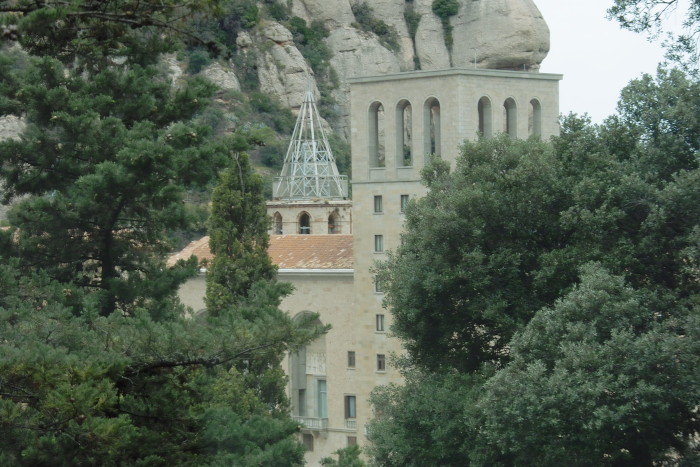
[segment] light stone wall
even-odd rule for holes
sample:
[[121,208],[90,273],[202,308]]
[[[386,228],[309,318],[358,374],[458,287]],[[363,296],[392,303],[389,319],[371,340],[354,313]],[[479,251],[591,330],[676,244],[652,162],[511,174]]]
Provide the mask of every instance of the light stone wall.
[[[546,139],[559,133],[559,95],[558,86],[561,75],[511,71],[468,69],[450,69],[441,71],[420,71],[373,77],[351,79],[351,113],[352,179],[354,185],[368,181],[416,180],[425,161],[426,148],[424,106],[429,99],[436,99],[440,104],[440,145],[442,158],[452,163],[456,160],[460,143],[466,139],[475,139],[479,130],[478,101],[486,96],[492,104],[491,121],[495,133],[504,126],[503,104],[509,97],[515,101],[517,108],[517,138],[529,137],[528,124],[529,102],[535,98],[541,105],[541,138]],[[397,148],[397,104],[404,100],[410,101],[413,112],[412,124],[414,168],[401,168],[397,161],[403,155],[403,148]],[[378,101],[384,108],[385,147],[386,163],[384,168],[372,168],[369,163],[370,139],[370,107]]]
[[[317,312],[322,324],[331,326],[330,332],[318,339],[325,341],[325,347],[313,342],[307,349],[326,347],[325,374],[313,376],[314,381],[325,377],[327,384],[328,429],[324,430],[302,429],[302,433],[314,435],[314,450],[307,453],[305,457],[308,466],[320,466],[320,459],[347,445],[348,436],[360,436],[357,428],[347,428],[344,410],[344,395],[357,395],[357,415],[370,411],[367,402],[363,400],[373,387],[357,380],[356,375],[364,370],[368,356],[366,351],[360,344],[361,329],[357,326],[357,309],[354,302],[353,270],[318,271],[314,272],[299,270],[280,270],[278,277],[280,281],[291,283],[295,288],[294,292],[283,300],[280,308],[292,316],[306,311]],[[313,409],[317,403],[315,388],[310,386],[307,390],[307,416],[312,417],[316,415]],[[357,360],[356,369],[348,369],[347,364],[347,351],[355,351]],[[292,375],[289,359],[285,359],[283,366],[288,375]],[[297,395],[291,393],[292,388],[288,387],[290,400],[294,406],[297,401]]]
[[[299,234],[299,218],[302,212],[307,212],[310,216],[310,234],[329,234],[328,220],[331,213],[336,212],[340,221],[335,227],[334,234],[352,234],[352,201],[346,200],[335,201],[327,200],[306,200],[302,201],[267,201],[267,213],[271,220],[277,211],[281,214],[283,223],[282,234]],[[274,220],[269,229],[269,234],[276,234]]]

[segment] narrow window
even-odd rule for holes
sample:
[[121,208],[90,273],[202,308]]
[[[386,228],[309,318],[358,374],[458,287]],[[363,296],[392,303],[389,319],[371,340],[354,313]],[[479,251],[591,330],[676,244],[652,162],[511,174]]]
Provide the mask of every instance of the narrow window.
[[440,104],[438,100],[433,97],[425,102],[423,115],[424,135],[424,152],[427,154],[441,155],[441,137]]
[[353,446],[357,444],[357,438],[354,436],[348,436],[347,439],[347,445],[349,446]]
[[375,276],[374,278],[375,292],[378,293],[382,293],[384,292],[383,287],[380,280],[379,280],[378,276]]
[[516,104],[513,98],[509,98],[504,102],[503,111],[504,118],[503,125],[503,131],[512,138],[517,138],[517,109]]
[[303,443],[306,451],[313,451],[314,449],[314,439],[312,434],[308,433],[305,433],[302,435],[303,439]]
[[282,215],[278,212],[276,212],[273,216],[273,220],[274,228],[273,230],[274,234],[279,235],[283,234],[283,222]]
[[329,215],[328,220],[328,234],[336,234],[341,233],[340,219],[337,212],[334,212]]
[[398,167],[408,167],[413,165],[412,156],[412,110],[410,102],[403,100],[397,105],[396,112],[396,134],[397,164]]
[[356,396],[352,395],[345,395],[345,419],[352,419],[356,418]]
[[541,136],[542,132],[541,127],[541,107],[540,102],[536,99],[532,99],[529,106],[528,121],[528,132],[530,136]]
[[491,102],[488,97],[483,96],[478,102],[478,116],[479,128],[478,130],[481,137],[490,138],[492,135],[492,111]]
[[384,314],[377,314],[376,317],[376,331],[380,332],[384,332],[385,328],[384,327]]
[[318,390],[318,418],[327,418],[327,397],[326,380],[318,380],[317,384]]
[[311,232],[310,219],[310,215],[305,212],[300,215],[299,220],[299,234],[310,234]]
[[377,371],[386,371],[386,366],[385,355],[383,354],[377,354]]
[[374,198],[374,213],[382,213],[383,211],[383,199],[381,195],[375,195]]
[[382,103],[376,102],[370,106],[369,115],[369,145],[370,167],[377,168],[385,167],[385,145],[384,141],[385,135],[384,109]]
[[376,253],[380,253],[384,251],[383,240],[383,235],[375,235],[374,238],[374,250]]
[[356,354],[355,356],[355,351],[348,351],[347,360],[347,364],[348,368],[355,368],[356,364],[355,360]]
[[400,212],[405,212],[405,210],[408,204],[409,199],[409,195],[405,194],[404,195],[400,195]]

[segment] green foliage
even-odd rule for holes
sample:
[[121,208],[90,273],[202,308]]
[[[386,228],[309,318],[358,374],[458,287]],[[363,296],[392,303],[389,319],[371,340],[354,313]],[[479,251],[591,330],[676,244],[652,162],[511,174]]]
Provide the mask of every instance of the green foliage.
[[255,0],[239,0],[227,3],[227,11],[220,20],[220,25],[227,31],[236,33],[242,29],[251,29],[257,25],[260,19],[260,12]]
[[197,74],[204,68],[211,63],[211,59],[208,52],[200,49],[196,49],[189,53],[188,58],[188,66],[187,71],[192,74]]
[[366,465],[360,458],[361,449],[356,445],[352,445],[345,448],[339,449],[333,453],[338,455],[338,460],[328,457],[321,459],[321,465],[335,467],[365,467]]
[[416,12],[413,6],[413,3],[407,3],[404,12],[404,19],[405,19],[409,35],[414,42],[419,23],[422,15]]
[[349,143],[340,138],[337,134],[331,133],[328,137],[329,144],[333,153],[338,169],[341,174],[347,174],[351,173],[351,149]]
[[[187,319],[181,313],[159,323],[142,311],[131,317],[116,314],[101,318],[90,294],[78,287],[54,282],[44,274],[21,272],[16,261],[0,264],[0,334],[4,338],[0,358],[0,451],[3,465],[204,465],[217,464],[286,466],[301,465],[303,450],[293,436],[298,427],[287,416],[286,402],[265,396],[264,386],[250,386],[251,374],[223,367],[267,358],[273,349],[278,351],[293,330],[290,326],[274,327],[262,324],[252,327],[229,315],[211,321]],[[244,307],[259,310],[264,317],[277,309],[277,292],[259,294]]]
[[698,307],[686,309],[628,286],[617,276],[612,276],[597,264],[583,267],[580,285],[550,308],[541,309],[524,330],[513,339],[512,363],[489,380],[477,405],[482,413],[480,439],[473,459],[480,465],[491,465],[495,463],[551,465],[571,464],[586,465],[653,465],[663,461],[675,463],[678,459],[699,460],[691,448],[699,427],[694,413],[700,399],[697,368],[700,359]]
[[[422,173],[430,193],[408,205],[403,243],[378,270],[395,320],[391,329],[406,342],[407,389],[390,387],[377,390],[372,400],[378,418],[371,424],[372,456],[382,465],[410,465],[411,459],[420,459],[416,465],[631,465],[694,464],[699,460],[696,445],[700,424],[695,413],[700,397],[697,378],[700,287],[700,161],[697,157],[697,81],[675,71],[660,70],[656,78],[646,76],[633,82],[623,91],[618,114],[597,127],[574,115],[562,120],[561,134],[550,142],[514,141],[504,137],[465,143],[453,173],[445,161],[435,160]],[[440,386],[451,388],[443,399]]]
[[330,67],[329,62],[332,53],[323,40],[330,34],[328,30],[321,21],[314,21],[308,26],[304,19],[298,17],[294,17],[289,20],[287,26],[293,35],[295,44],[306,60],[317,75],[324,75]]
[[285,3],[280,3],[274,2],[266,5],[268,15],[273,19],[277,21],[285,21],[289,19],[290,9]]
[[375,17],[372,7],[366,2],[351,4],[352,11],[355,17],[357,27],[361,30],[371,32],[377,35],[380,41],[390,49],[397,52],[400,48],[398,40],[398,34],[393,26],[390,26],[382,20]]
[[458,13],[459,8],[459,4],[458,0],[433,0],[432,6],[432,10],[436,16],[438,16],[444,24],[448,22],[450,18]]
[[291,135],[295,124],[295,119],[290,109],[281,105],[277,99],[269,94],[258,92],[252,92],[249,97],[251,105],[254,111],[260,114],[262,122],[281,134],[287,135]]
[[215,257],[208,269],[206,300],[208,312],[215,315],[235,305],[243,298],[247,297],[254,284],[259,281],[272,281],[276,276],[276,270],[267,253],[269,238],[267,232],[269,221],[266,213],[263,194],[262,178],[253,172],[247,155],[243,152],[246,148],[237,147],[236,141],[227,141],[226,146],[227,154],[232,160],[231,166],[221,173],[218,183],[212,195],[212,210],[209,224],[210,248]]
[[[273,169],[277,172],[281,171],[289,142],[287,139],[278,138],[269,142],[263,147],[258,150],[260,160],[265,166]],[[271,179],[269,183],[272,183]]]
[[49,55],[60,59],[65,63],[93,69],[108,65],[115,61],[114,57],[120,57],[120,62],[137,63],[143,65],[155,63],[159,53],[174,50],[182,37],[187,36],[196,42],[202,42],[194,33],[184,18],[214,14],[218,11],[221,1],[196,1],[166,0],[155,2],[143,2],[139,0],[118,0],[106,2],[99,0],[69,0],[64,2],[48,2],[14,1],[2,3],[2,23],[13,30],[13,34],[25,50],[34,55]]
[[242,90],[249,92],[257,90],[259,86],[257,70],[257,54],[251,50],[247,50],[243,51],[239,51],[231,57],[235,66]]
[[[424,177],[431,192],[406,212],[406,229],[404,243],[379,270],[380,280],[388,285],[387,302],[395,317],[393,331],[404,340],[406,348],[416,363],[427,368],[453,367],[465,371],[474,371],[487,361],[499,361],[507,355],[506,349],[512,333],[526,323],[538,308],[551,301],[568,282],[560,283],[574,272],[561,267],[551,267],[535,273],[543,264],[544,257],[564,239],[567,232],[557,225],[558,213],[564,209],[570,192],[551,147],[540,141],[513,140],[503,137],[465,144],[461,158],[453,175],[446,173],[445,162],[437,160],[425,168]],[[435,320],[435,309],[450,319]]]
[[[0,143],[0,173],[5,185],[5,199],[28,195],[17,203],[9,214],[12,225],[18,228],[17,241],[24,267],[43,268],[56,280],[76,283],[102,294],[102,314],[114,312],[129,313],[154,290],[146,292],[148,283],[174,284],[183,279],[181,274],[161,267],[162,258],[168,247],[163,235],[166,229],[184,228],[187,222],[182,202],[183,188],[205,183],[212,177],[218,157],[206,140],[210,131],[189,121],[210,99],[214,87],[196,78],[177,91],[171,90],[169,82],[153,68],[107,69],[90,77],[65,69],[57,60],[33,59],[14,98],[25,107],[28,123],[23,140],[8,140]],[[148,300],[139,306],[151,306],[154,313],[164,312],[156,302]],[[173,290],[158,298],[167,301]]]
[[406,379],[403,385],[378,386],[372,393],[370,400],[376,416],[368,425],[368,453],[375,464],[390,467],[420,467],[428,465],[461,466],[468,464],[468,454],[476,435],[476,427],[472,425],[474,406],[483,380],[482,376],[453,373],[424,373],[414,368],[403,372]]
[[[0,465],[242,465],[297,466],[303,464],[303,447],[294,439],[299,426],[290,419],[280,362],[285,352],[303,345],[321,332],[305,320],[293,321],[278,308],[289,286],[255,278],[275,274],[267,259],[257,266],[249,255],[236,265],[250,264],[250,271],[239,274],[255,281],[238,287],[235,304],[206,315],[190,316],[176,298],[177,287],[199,267],[194,257],[169,268],[164,263],[170,239],[192,226],[193,214],[183,202],[185,193],[204,192],[219,168],[242,160],[230,157],[265,139],[264,130],[233,133],[224,143],[211,142],[209,127],[198,123],[215,90],[211,84],[197,77],[174,89],[169,78],[150,65],[173,39],[158,21],[187,18],[202,3],[62,1],[61,5],[12,1],[7,9],[24,8],[16,17],[25,49],[32,53],[55,53],[65,64],[51,57],[18,58],[1,51],[0,113],[23,111],[27,124],[21,139],[0,142],[0,174],[7,198],[22,197],[10,215],[11,231],[0,231],[0,421]],[[226,251],[229,238],[216,231],[218,251]],[[264,212],[264,206],[247,205],[248,213]],[[132,24],[130,7],[141,8]],[[110,19],[99,21],[100,15],[113,15]],[[252,230],[240,227],[241,236]]]
[[[405,3],[404,10],[404,19],[406,23],[409,35],[412,41],[415,49],[416,45],[416,35],[417,31],[422,15],[416,12],[412,1]],[[418,56],[414,54],[413,60],[415,69],[419,70],[421,69],[420,60]]]

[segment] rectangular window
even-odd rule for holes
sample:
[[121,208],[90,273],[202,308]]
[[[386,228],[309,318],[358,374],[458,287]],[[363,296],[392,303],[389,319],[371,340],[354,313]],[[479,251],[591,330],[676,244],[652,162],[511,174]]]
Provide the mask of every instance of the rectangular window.
[[383,211],[383,200],[381,195],[375,195],[374,198],[374,213],[382,213]]
[[328,418],[327,411],[327,397],[326,380],[318,380],[318,410],[317,412],[318,418]]
[[386,364],[385,355],[383,354],[377,354],[377,371],[386,371]]
[[400,212],[405,212],[409,199],[409,195],[400,195]]
[[384,314],[377,314],[376,317],[376,331],[381,332],[385,331],[384,326]]
[[384,292],[383,287],[380,280],[379,280],[378,276],[375,276],[374,279],[375,292],[378,293],[382,293]]
[[356,396],[352,395],[345,395],[345,419],[352,419],[356,418]]
[[356,363],[355,362],[355,352],[353,351],[348,351],[347,362],[348,369],[349,368],[355,368]]
[[298,415],[301,416],[306,416],[306,390],[304,389],[299,389],[298,394]]
[[357,438],[354,436],[348,436],[347,439],[347,445],[349,446],[353,446],[357,444]]
[[374,251],[378,253],[380,253],[384,251],[383,240],[383,235],[375,235],[374,238]]
[[303,443],[306,450],[307,451],[313,451],[314,449],[314,439],[312,434],[308,433],[305,433],[302,435],[303,439]]

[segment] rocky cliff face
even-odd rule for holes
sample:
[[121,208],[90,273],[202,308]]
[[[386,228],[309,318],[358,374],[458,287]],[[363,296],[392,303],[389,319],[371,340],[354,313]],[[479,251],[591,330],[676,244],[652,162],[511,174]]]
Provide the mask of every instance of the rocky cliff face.
[[[541,14],[532,0],[457,0],[456,14],[440,19],[433,11],[434,0],[290,0],[276,0],[281,5],[288,5],[289,15],[302,18],[309,24],[318,20],[330,31],[324,42],[331,52],[329,63],[336,80],[330,92],[337,103],[336,109],[340,117],[334,128],[342,136],[349,137],[348,120],[349,78],[400,72],[417,69],[435,70],[453,67],[469,67],[536,71],[549,50],[549,30]],[[309,85],[320,98],[319,85],[309,64],[295,43],[292,32],[280,22],[262,18],[254,28],[239,31],[236,40],[236,53],[253,56],[260,90],[277,98],[282,104],[296,110],[301,104],[304,92]],[[222,88],[237,91],[241,90],[242,74],[231,61],[210,64],[201,72]],[[389,46],[383,38],[359,25],[361,21],[352,10],[365,3],[371,7],[371,17],[393,28],[394,46]],[[165,63],[175,81],[185,68],[173,56],[165,57]],[[0,122],[0,138],[11,136],[19,123],[15,118]],[[262,11],[264,2],[259,2]]]
[[[352,7],[364,0],[292,0],[291,15],[302,17],[309,23],[315,20],[320,21],[331,31],[325,41],[333,55],[330,63],[339,80],[339,84],[332,94],[338,104],[341,117],[337,131],[348,137],[348,79],[357,76],[377,75],[417,69],[435,70],[453,67],[468,67],[536,71],[549,50],[549,28],[532,0],[458,0],[458,12],[448,19],[453,44],[450,50],[443,21],[432,12],[433,0],[373,0],[369,2],[375,18],[394,28],[398,37],[398,48],[393,50],[385,45],[376,34],[359,29]],[[242,32],[246,45],[259,51],[258,75],[262,91],[271,93],[293,109],[300,105],[308,77],[313,81],[313,74],[292,39],[292,35],[281,23],[266,21],[252,31]],[[410,25],[406,18],[409,10],[417,24]],[[411,36],[410,26],[416,28]]]

